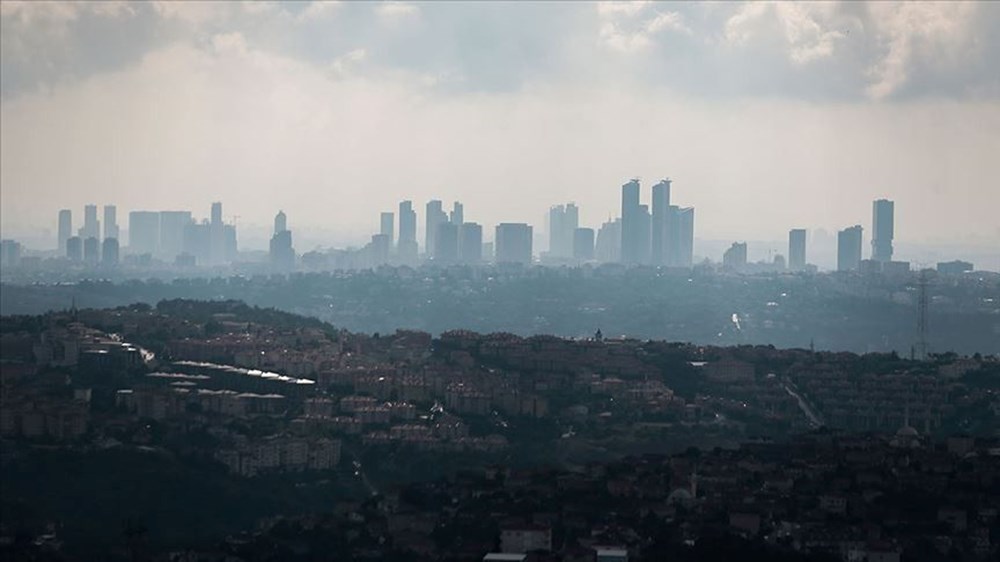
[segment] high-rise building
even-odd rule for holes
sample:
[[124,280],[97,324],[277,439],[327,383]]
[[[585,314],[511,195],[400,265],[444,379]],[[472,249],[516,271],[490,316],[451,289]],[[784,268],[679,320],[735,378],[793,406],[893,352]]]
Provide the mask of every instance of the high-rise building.
[[459,262],[466,264],[476,264],[482,261],[483,254],[482,231],[482,225],[470,222],[465,222],[459,226]]
[[90,237],[83,240],[83,258],[86,263],[92,265],[96,265],[100,260],[100,243],[97,237]]
[[211,205],[211,223],[214,225],[220,225],[223,223],[222,212],[222,202],[213,202]]
[[389,242],[390,252],[395,241],[394,230],[395,216],[393,212],[382,212],[380,215],[380,234],[387,236]]
[[499,263],[513,263],[532,264],[532,244],[533,230],[530,225],[522,223],[501,223],[496,226],[495,233],[495,250],[496,254],[495,261]]
[[650,263],[657,265],[668,265],[670,261],[670,249],[674,241],[670,239],[668,226],[670,222],[669,216],[671,211],[670,201],[671,197],[671,179],[663,179],[652,187],[652,204],[650,226],[651,235],[650,248]]
[[292,243],[292,235],[291,231],[287,229],[287,217],[284,212],[279,210],[274,220],[274,224],[275,232],[270,240],[269,249],[269,256],[272,267],[276,270],[284,272],[293,270],[295,265],[295,253]]
[[573,238],[573,259],[581,261],[589,261],[594,259],[595,239],[595,231],[591,228],[575,228]]
[[650,263],[651,243],[651,217],[648,205],[643,204],[639,206],[639,210],[636,216],[637,222],[636,233],[636,253],[637,263],[644,264]]
[[285,213],[281,210],[279,210],[274,219],[274,229],[273,234],[277,234],[287,230],[287,217]]
[[209,226],[209,250],[207,262],[208,265],[216,265],[226,262],[226,257],[227,235],[223,219],[221,202],[213,202],[211,205],[211,220]]
[[210,262],[211,242],[211,226],[208,221],[204,220],[199,223],[193,221],[186,226],[184,230],[184,237],[182,254],[189,255],[196,265],[206,265]]
[[400,202],[398,211],[399,219],[399,235],[398,252],[401,263],[411,264],[415,263],[418,255],[418,245],[416,237],[416,231],[417,223],[416,214],[412,207],[412,202],[408,200]]
[[119,228],[117,224],[116,213],[116,206],[112,205],[105,205],[103,208],[103,219],[104,223],[103,238],[113,238],[117,239],[119,235]]
[[439,200],[431,200],[426,205],[425,210],[426,214],[425,219],[425,252],[428,256],[432,256],[436,255],[436,249],[435,244],[438,226],[448,220],[447,214],[442,210],[442,202]]
[[57,244],[59,255],[64,256],[66,255],[66,241],[73,236],[72,223],[72,212],[68,209],[59,210],[58,219]]
[[615,263],[621,261],[622,235],[622,222],[620,217],[603,223],[597,234],[595,249],[595,256],[597,260],[603,263]]
[[622,263],[631,264],[640,263],[641,244],[639,239],[641,234],[640,202],[640,185],[638,179],[633,179],[622,186],[621,211],[621,248],[620,255]]
[[747,263],[747,243],[734,242],[729,249],[724,252],[723,259],[723,267],[730,269],[737,270],[744,269]]
[[158,251],[160,236],[160,219],[161,213],[150,211],[131,211],[129,215],[129,247],[130,253],[139,255],[146,254],[156,255]]
[[72,236],[67,239],[66,248],[67,256],[71,261],[78,262],[83,261],[83,240],[78,236]]
[[556,258],[570,258],[573,254],[573,241],[574,231],[579,227],[579,209],[573,202],[565,205],[557,205],[550,208],[549,215],[549,256]]
[[20,264],[21,254],[21,244],[14,240],[4,239],[6,240],[0,240],[0,265],[7,267],[16,267]]
[[837,271],[855,271],[859,269],[862,256],[862,247],[863,229],[859,224],[845,229],[838,232]]
[[880,262],[891,262],[893,253],[894,223],[894,202],[886,199],[880,199],[873,202],[872,253],[872,260]]
[[792,270],[801,270],[805,269],[806,263],[806,229],[793,229],[789,231],[788,267]]
[[[157,253],[163,259],[169,262],[175,261],[178,255],[184,253],[184,245],[185,229],[193,223],[191,211],[160,211],[159,216],[159,243]],[[130,231],[130,243],[133,238]]]
[[460,202],[456,201],[453,204],[453,209],[451,212],[449,219],[451,223],[456,225],[460,225],[464,223],[464,206]]
[[367,247],[369,255],[369,265],[373,266],[378,266],[387,263],[389,259],[390,239],[386,234],[376,234],[371,237],[371,240]]
[[96,238],[100,238],[100,222],[97,217],[97,205],[90,204],[85,206],[84,213],[84,225],[78,232],[79,236],[84,240],[91,237]]
[[676,248],[673,266],[682,267],[688,268],[692,267],[693,263],[694,231],[695,209],[692,207],[678,208],[673,215],[673,220],[676,224],[677,242],[672,246]]
[[107,237],[102,241],[101,262],[104,267],[114,267],[118,265],[120,256],[119,255],[119,243],[117,238],[111,237]]
[[433,259],[435,263],[444,264],[452,264],[458,262],[459,252],[459,224],[448,222],[443,222],[438,225],[436,234]]

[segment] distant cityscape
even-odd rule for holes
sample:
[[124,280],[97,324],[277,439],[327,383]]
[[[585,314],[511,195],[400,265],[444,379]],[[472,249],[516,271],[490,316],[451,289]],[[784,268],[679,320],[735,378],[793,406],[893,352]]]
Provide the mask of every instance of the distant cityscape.
[[[256,258],[258,265],[271,272],[315,271],[370,268],[385,265],[415,266],[424,263],[443,265],[518,264],[571,265],[612,263],[679,268],[694,267],[695,208],[672,204],[672,181],[664,178],[652,186],[650,204],[642,204],[640,180],[634,178],[621,186],[621,213],[595,228],[580,225],[580,208],[573,202],[551,206],[547,218],[548,249],[539,252],[534,246],[535,230],[531,224],[506,222],[496,224],[492,241],[485,240],[483,224],[466,220],[464,204],[455,200],[449,213],[439,199],[425,204],[423,244],[417,238],[418,217],[411,200],[400,201],[397,212],[387,211],[379,214],[379,229],[361,249],[296,252],[287,215],[282,210],[277,213],[266,259]],[[85,205],[82,226],[74,231],[73,210],[64,208],[58,212],[55,252],[27,250],[17,240],[2,240],[2,266],[26,270],[59,268],[108,270],[123,265],[138,268],[166,267],[187,270],[200,267],[222,267],[249,260],[239,251],[236,223],[224,221],[222,202],[213,202],[209,218],[198,220],[190,210],[132,211],[128,214],[127,246],[123,244],[116,205],[104,205],[102,222],[95,204]],[[894,260],[895,205],[892,200],[878,199],[872,203],[871,252],[864,258],[864,228],[858,223],[837,232],[836,270],[873,274],[900,275],[911,271],[910,262]],[[807,229],[793,227],[788,234],[787,254],[773,253],[767,261],[749,262],[747,241],[735,241],[721,256],[722,269],[739,273],[783,272],[814,272],[818,268],[808,261]],[[974,263],[952,260],[937,263],[939,273],[958,274],[974,270]]]

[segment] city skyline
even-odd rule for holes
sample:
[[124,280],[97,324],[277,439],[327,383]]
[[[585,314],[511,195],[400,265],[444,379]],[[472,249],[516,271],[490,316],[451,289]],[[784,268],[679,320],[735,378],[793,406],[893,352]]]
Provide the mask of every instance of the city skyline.
[[[219,198],[244,225],[268,226],[275,209],[284,208],[302,228],[326,229],[338,237],[363,239],[374,213],[392,208],[402,199],[465,201],[483,223],[535,222],[552,202],[575,201],[581,208],[580,223],[597,226],[620,206],[608,189],[633,173],[650,182],[665,170],[687,187],[684,203],[699,209],[698,231],[703,238],[782,240],[788,224],[807,224],[833,232],[863,219],[861,203],[883,197],[901,202],[909,218],[895,233],[897,240],[973,245],[997,244],[1000,234],[990,211],[1000,206],[992,154],[1000,151],[999,86],[988,64],[996,58],[1000,9],[988,3],[846,4],[529,4],[524,6],[431,4],[256,5],[228,4],[120,5],[4,2],[2,111],[2,236],[36,239],[51,229],[47,202],[58,198],[71,208],[107,200],[122,208],[199,208]],[[480,50],[452,31],[461,22],[485,24],[487,38],[517,37],[528,45],[526,53],[505,42]],[[259,32],[263,20],[303,40],[284,45]],[[160,31],[159,39],[140,41],[125,31],[136,25]],[[693,53],[689,63],[670,56],[679,48]],[[922,18],[941,25],[917,27]],[[749,57],[757,73],[744,72]]]

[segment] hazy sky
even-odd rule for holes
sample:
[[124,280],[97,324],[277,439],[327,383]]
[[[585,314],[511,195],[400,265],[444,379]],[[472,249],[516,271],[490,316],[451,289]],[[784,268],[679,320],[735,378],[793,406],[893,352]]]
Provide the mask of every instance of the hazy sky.
[[620,184],[636,175],[644,180],[643,202],[657,178],[672,177],[676,203],[696,206],[699,238],[782,239],[790,227],[837,228],[859,223],[870,229],[872,198],[896,199],[897,240],[1000,243],[1000,3],[594,3],[207,3],[3,3],[2,8],[2,167],[2,229],[5,237],[54,227],[58,208],[73,207],[78,226],[84,203],[117,203],[123,229],[128,209],[190,209],[203,218],[212,200],[224,201],[226,218],[239,215],[239,224],[269,224],[277,209],[286,210],[292,230],[308,227],[356,237],[378,229],[378,211],[394,209],[401,198],[413,199],[422,225],[424,202],[432,198],[464,201],[467,221],[528,221],[540,228],[548,205],[574,200],[581,206],[581,221],[594,227],[619,209]]

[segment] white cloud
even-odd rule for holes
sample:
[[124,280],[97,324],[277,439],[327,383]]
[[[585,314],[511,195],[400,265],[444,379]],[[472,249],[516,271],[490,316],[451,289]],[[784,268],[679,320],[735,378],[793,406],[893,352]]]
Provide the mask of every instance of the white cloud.
[[297,15],[297,20],[301,22],[321,20],[329,16],[340,8],[343,3],[333,0],[316,0],[312,2]]
[[384,20],[394,20],[418,16],[420,12],[419,7],[411,3],[395,1],[387,1],[377,4],[375,10],[377,15]]
[[607,2],[597,4],[598,17],[602,22],[598,31],[598,39],[605,45],[613,50],[624,53],[634,53],[648,49],[654,42],[654,36],[664,31],[671,31],[692,35],[693,31],[686,23],[683,15],[678,12],[659,12],[649,16],[645,14],[650,2]]
[[818,59],[828,58],[834,54],[838,41],[846,37],[846,32],[833,26],[844,23],[830,3],[784,3],[750,2],[741,6],[726,22],[723,34],[729,43],[735,46],[743,46],[754,40],[776,34],[780,35],[787,50],[786,55],[791,62],[798,65],[805,64]]
[[631,1],[603,1],[597,3],[597,9],[600,16],[633,16],[642,12],[653,3],[648,0],[635,0]]
[[358,48],[350,51],[342,56],[336,58],[332,64],[331,69],[334,75],[338,77],[344,77],[350,74],[358,64],[366,58],[367,54],[366,50],[362,48]]
[[933,3],[929,1],[899,4],[875,3],[869,6],[872,20],[877,24],[876,32],[880,43],[886,50],[886,55],[868,69],[872,82],[866,91],[872,99],[882,99],[892,94],[907,82],[914,61],[923,55],[932,64],[941,64],[954,62],[975,48],[976,38],[970,32],[978,7],[975,3],[963,2]]

